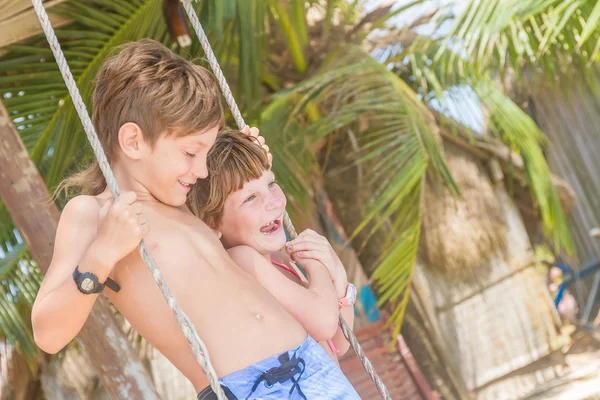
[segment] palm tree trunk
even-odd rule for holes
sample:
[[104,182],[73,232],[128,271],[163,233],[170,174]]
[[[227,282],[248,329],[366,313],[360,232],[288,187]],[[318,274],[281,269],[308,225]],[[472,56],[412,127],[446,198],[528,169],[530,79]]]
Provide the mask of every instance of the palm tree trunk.
[[[59,213],[51,199],[44,182],[31,159],[3,104],[0,101],[0,169],[0,195],[7,207],[13,220],[26,242],[33,257],[44,274],[51,262],[55,233],[59,217]],[[100,296],[78,337],[100,374],[100,379],[112,399],[158,399],[155,389],[141,362],[118,326],[105,298]]]
[[12,346],[4,340],[0,340],[0,400],[36,400],[43,397],[42,390],[40,383],[29,368],[26,361],[23,356]]

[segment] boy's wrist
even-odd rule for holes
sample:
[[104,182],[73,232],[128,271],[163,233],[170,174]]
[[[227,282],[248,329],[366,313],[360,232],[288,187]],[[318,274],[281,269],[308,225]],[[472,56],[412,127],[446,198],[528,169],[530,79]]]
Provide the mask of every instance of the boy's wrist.
[[79,265],[80,272],[92,272],[97,276],[100,282],[104,283],[117,262],[112,259],[110,250],[101,244],[95,241],[93,242],[85,253]]
[[338,299],[339,299],[345,296],[347,290],[348,284],[347,276],[344,270],[344,274],[340,274],[340,276],[333,279],[333,283],[335,288]]

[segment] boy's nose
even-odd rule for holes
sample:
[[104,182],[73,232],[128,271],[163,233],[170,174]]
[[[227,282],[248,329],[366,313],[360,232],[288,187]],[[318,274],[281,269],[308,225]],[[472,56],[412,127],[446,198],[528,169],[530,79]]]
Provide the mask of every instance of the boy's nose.
[[193,169],[192,172],[196,177],[200,179],[204,179],[208,177],[208,169],[206,163],[206,161],[203,161],[196,164]]
[[280,208],[283,206],[283,201],[281,197],[276,195],[271,194],[267,202],[267,209],[270,210]]

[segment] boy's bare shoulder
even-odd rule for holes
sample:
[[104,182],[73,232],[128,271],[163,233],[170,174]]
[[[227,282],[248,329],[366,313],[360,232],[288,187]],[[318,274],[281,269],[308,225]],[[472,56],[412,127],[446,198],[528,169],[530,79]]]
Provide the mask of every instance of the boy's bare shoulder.
[[87,223],[91,223],[97,221],[99,211],[101,207],[100,200],[93,196],[81,195],[70,199],[62,211],[61,219],[67,219],[77,221],[82,224]]

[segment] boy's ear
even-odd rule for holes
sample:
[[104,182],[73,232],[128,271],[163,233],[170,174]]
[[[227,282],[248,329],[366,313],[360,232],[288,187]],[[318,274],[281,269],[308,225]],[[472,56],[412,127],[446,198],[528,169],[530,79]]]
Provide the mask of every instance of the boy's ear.
[[141,128],[136,124],[131,122],[127,122],[120,127],[118,134],[119,145],[122,151],[132,160],[140,160],[146,145]]

